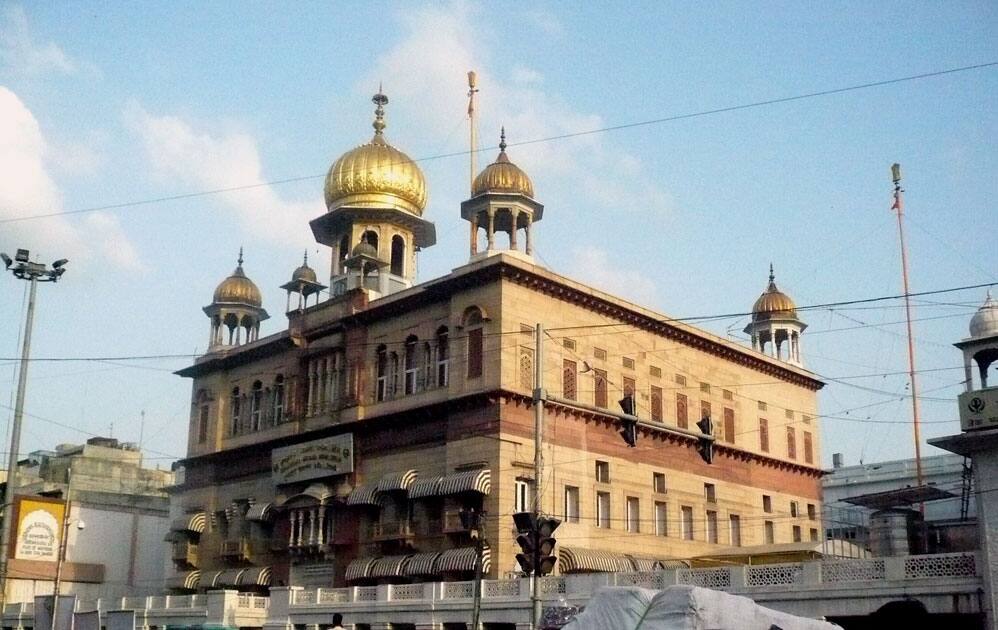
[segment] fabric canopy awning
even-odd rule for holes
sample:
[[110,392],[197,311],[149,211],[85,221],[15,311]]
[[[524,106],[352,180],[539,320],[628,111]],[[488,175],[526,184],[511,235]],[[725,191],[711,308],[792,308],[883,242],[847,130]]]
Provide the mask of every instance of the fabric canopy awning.
[[372,564],[366,577],[375,578],[383,578],[400,576],[410,557],[409,555],[385,556],[377,559]]
[[280,504],[285,505],[293,502],[297,500],[303,500],[307,503],[315,503],[324,504],[333,496],[333,492],[327,484],[319,482],[311,484],[299,493],[290,496]]
[[419,478],[409,487],[408,496],[411,499],[416,499],[439,496],[440,494],[440,484],[444,478],[436,476],[432,477]]
[[244,586],[259,586],[270,587],[272,570],[268,565],[267,567],[250,567],[241,575],[239,585]]
[[418,471],[414,470],[406,470],[406,471],[388,474],[381,478],[377,485],[378,492],[404,491],[409,489],[416,480],[418,476]]
[[217,588],[234,587],[240,585],[242,577],[246,570],[242,568],[227,569],[216,572],[213,577],[210,584],[206,585],[210,588]]
[[369,484],[356,487],[350,494],[346,500],[347,505],[367,505],[380,507],[378,496],[378,484]]
[[171,589],[180,590],[194,590],[199,587],[201,571],[197,570],[193,570],[183,574],[172,577],[167,580],[167,587]]
[[200,534],[204,532],[206,526],[207,518],[205,512],[201,511],[180,517],[174,520],[171,525],[171,531],[180,532],[190,532]]
[[[449,572],[475,572],[476,550],[474,547],[467,547],[447,550],[441,553],[437,563],[437,568],[440,573]],[[486,573],[490,570],[491,558],[491,551],[487,546],[483,550],[482,560],[483,564],[482,572]]]
[[245,517],[247,521],[268,522],[273,520],[275,513],[275,511],[272,503],[267,502],[265,503],[257,503],[251,506],[248,510]]
[[377,559],[373,557],[362,557],[351,561],[348,565],[345,572],[345,580],[349,582],[369,577],[371,566]]
[[561,573],[600,572],[627,572],[635,570],[628,557],[605,551],[559,546],[559,569]]
[[650,572],[662,569],[662,565],[658,560],[651,558],[628,555],[624,557],[630,562],[634,571],[643,572]]
[[465,492],[476,492],[485,495],[490,494],[491,482],[491,471],[488,469],[481,469],[467,471],[444,477],[440,482],[439,495],[448,495],[457,494]]
[[431,552],[417,554],[410,556],[409,560],[403,568],[403,575],[412,577],[425,576],[434,576],[438,574],[437,561],[441,554],[438,552]]

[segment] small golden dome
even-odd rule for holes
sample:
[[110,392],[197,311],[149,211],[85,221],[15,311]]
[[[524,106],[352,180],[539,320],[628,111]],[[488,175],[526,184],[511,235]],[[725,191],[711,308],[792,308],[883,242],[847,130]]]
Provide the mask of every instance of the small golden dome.
[[305,252],[303,264],[294,271],[292,275],[291,282],[297,282],[302,281],[316,283],[317,281],[317,277],[316,273],[307,263],[307,251]]
[[376,248],[367,241],[366,237],[354,247],[351,253],[351,257],[365,256],[372,259],[378,259],[378,252]]
[[475,177],[472,187],[472,197],[487,193],[503,193],[520,194],[532,198],[534,194],[533,184],[528,175],[520,168],[510,161],[505,151],[506,147],[504,127],[501,132],[500,152],[496,160]]
[[784,293],[778,290],[775,281],[772,265],[770,266],[769,284],[766,291],[761,294],[752,307],[752,317],[753,321],[765,320],[775,318],[797,318],[796,306],[792,299]]
[[214,292],[213,303],[234,303],[252,306],[257,308],[262,307],[262,295],[256,284],[246,276],[242,267],[243,260],[241,248],[237,267],[232,274],[220,283]]
[[331,211],[347,205],[396,208],[421,216],[427,201],[426,183],[422,171],[409,156],[389,144],[384,137],[384,106],[389,100],[380,92],[371,99],[377,105],[374,126],[375,134],[370,142],[359,146],[343,154],[331,167],[326,177],[324,191],[327,210]]

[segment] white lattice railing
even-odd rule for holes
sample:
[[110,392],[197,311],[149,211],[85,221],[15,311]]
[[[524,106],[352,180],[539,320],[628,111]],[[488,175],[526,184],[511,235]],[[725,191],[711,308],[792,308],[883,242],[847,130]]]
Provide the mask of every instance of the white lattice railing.
[[474,593],[474,586],[473,582],[448,582],[443,584],[443,590],[442,599],[461,599],[472,598]]
[[857,559],[837,561],[826,561],[821,563],[821,583],[842,583],[877,580],[883,580],[886,576],[886,567],[884,558],[872,558],[870,559]]
[[793,585],[800,583],[803,571],[803,563],[788,563],[786,564],[777,564],[753,566],[747,566],[745,576],[746,586],[760,586]]
[[419,583],[414,584],[402,584],[390,586],[389,599],[393,601],[406,600],[420,600],[427,599],[425,592],[425,588],[428,584]]
[[938,554],[936,555],[908,556],[904,558],[904,579],[912,579],[977,576],[976,558],[974,554]]
[[697,586],[719,590],[726,590],[732,587],[731,569],[724,567],[719,567],[716,568],[682,569],[678,570],[677,580],[678,584]]
[[482,594],[483,598],[499,598],[503,597],[512,598],[518,598],[520,594],[520,580],[484,580],[482,584]]

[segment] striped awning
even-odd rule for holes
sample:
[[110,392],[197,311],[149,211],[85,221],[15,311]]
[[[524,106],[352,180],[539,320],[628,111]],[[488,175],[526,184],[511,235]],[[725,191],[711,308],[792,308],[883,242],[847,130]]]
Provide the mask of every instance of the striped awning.
[[561,573],[602,572],[628,572],[634,570],[632,563],[626,556],[605,551],[559,546],[559,568]]
[[[460,572],[475,572],[476,550],[473,546],[447,550],[441,553],[437,563],[437,568],[439,573]],[[483,550],[483,573],[487,573],[490,569],[491,559],[491,551],[487,546]]]
[[201,571],[197,570],[193,570],[167,579],[167,588],[177,590],[194,590],[199,587]]
[[394,577],[403,575],[404,568],[410,558],[409,554],[383,557],[376,559],[370,568],[367,577],[374,578],[383,578]]
[[239,586],[246,569],[242,568],[227,569],[216,572],[212,578],[211,583],[206,585],[210,588],[222,588]]
[[177,542],[181,541],[185,539],[184,535],[178,531],[170,530],[164,537],[164,542]]
[[442,477],[433,476],[433,477],[418,478],[409,488],[407,496],[411,499],[415,499],[440,496],[440,485],[443,479]]
[[440,495],[448,495],[457,494],[465,492],[476,492],[485,495],[490,494],[491,484],[491,471],[488,469],[481,469],[467,471],[444,477],[441,481],[439,491]]
[[180,532],[190,532],[199,534],[204,533],[207,519],[206,513],[202,511],[180,517],[174,520],[171,525],[171,531]]
[[346,505],[361,505],[380,506],[378,499],[378,483],[358,486],[354,489],[347,498]]
[[269,566],[267,567],[249,567],[241,576],[239,585],[244,586],[259,586],[270,587],[272,571]]
[[349,563],[345,572],[345,580],[349,582],[369,577],[371,567],[377,559],[373,557],[362,557],[354,560]]
[[403,491],[408,490],[418,477],[418,471],[414,470],[408,470],[401,472],[393,473],[386,475],[380,479],[377,485],[377,490],[380,492]]
[[410,555],[409,560],[403,568],[403,575],[412,577],[429,576],[435,576],[439,572],[437,568],[438,558],[442,555],[438,552],[429,552]]
[[275,515],[275,510],[273,504],[269,502],[264,503],[259,503],[255,504],[248,509],[245,517],[247,521],[268,522],[272,521]]
[[634,571],[643,572],[648,572],[660,570],[662,567],[661,563],[656,559],[631,555],[629,554],[625,556],[630,562]]

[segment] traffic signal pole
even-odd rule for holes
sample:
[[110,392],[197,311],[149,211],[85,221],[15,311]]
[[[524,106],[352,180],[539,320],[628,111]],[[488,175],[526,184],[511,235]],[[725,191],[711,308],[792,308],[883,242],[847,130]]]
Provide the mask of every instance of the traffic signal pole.
[[[541,497],[543,461],[542,445],[543,441],[543,425],[545,392],[543,388],[544,362],[544,329],[542,323],[537,323],[535,330],[535,367],[534,382],[535,386],[533,394],[535,439],[534,444],[534,480],[532,510],[535,524],[538,519],[541,507]],[[533,630],[538,630],[540,624],[542,609],[539,588],[539,577],[535,560],[535,564],[531,582],[532,626]]]

